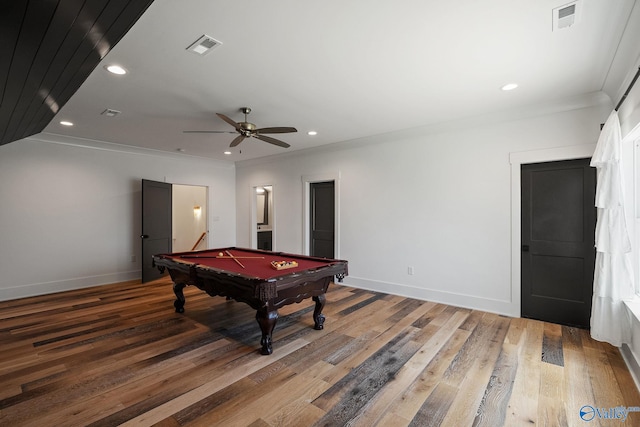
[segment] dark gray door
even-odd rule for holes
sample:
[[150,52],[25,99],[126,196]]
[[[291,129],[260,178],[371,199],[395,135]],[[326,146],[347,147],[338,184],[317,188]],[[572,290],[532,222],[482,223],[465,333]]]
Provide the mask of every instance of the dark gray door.
[[152,255],[162,253],[170,253],[172,249],[172,185],[168,183],[159,182],[142,179],[142,283],[147,282],[161,277],[162,276],[158,270],[152,266]]
[[593,277],[595,258],[594,240],[596,213],[594,205],[596,177],[596,170],[589,166],[589,159],[572,160],[525,165],[521,166],[522,221],[521,276],[522,292],[522,316],[557,323],[588,328],[591,310]]
[[310,183],[310,222],[311,226],[310,235],[310,255],[319,257],[330,258],[334,258],[334,235],[335,215],[334,181]]

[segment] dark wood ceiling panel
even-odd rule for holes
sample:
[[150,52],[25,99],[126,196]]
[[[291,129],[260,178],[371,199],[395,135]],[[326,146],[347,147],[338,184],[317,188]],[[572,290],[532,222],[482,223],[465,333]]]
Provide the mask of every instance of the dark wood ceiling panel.
[[[47,1],[39,5],[31,4],[25,4],[22,16],[15,16],[20,10],[17,5],[13,8],[15,12],[10,15],[19,21],[20,25],[10,27],[16,34],[10,34],[11,38],[15,40],[11,54],[6,61],[10,66],[6,74],[2,103],[0,107],[0,130],[2,130],[2,140],[3,144],[11,122],[15,119],[15,107],[19,104],[30,68],[37,54],[40,43],[45,34],[52,16],[55,11],[56,6],[55,2]],[[30,28],[29,32],[22,32],[22,28]],[[2,22],[4,40],[5,23]]]
[[[2,20],[2,26],[0,30],[0,65],[0,108],[4,105],[2,101],[4,96],[7,81],[11,64],[10,58],[12,58],[17,42],[19,31],[21,24],[22,18],[25,14],[26,4],[22,4],[9,2],[5,2],[0,5],[0,16],[6,17]],[[0,127],[0,132],[4,128]]]
[[[78,79],[78,75],[89,74],[101,58],[98,52],[108,52],[111,46],[104,46],[100,20],[104,21],[105,11],[109,4],[109,0],[75,1],[57,10],[62,12],[53,17],[51,28],[51,34],[46,37],[52,39],[43,41],[42,48],[46,43],[56,46],[56,53],[53,61],[44,68],[44,80],[41,80],[40,87],[45,89],[40,91],[45,97],[31,98],[29,108],[22,117],[19,128],[10,129],[10,135],[29,133],[29,126],[37,129],[46,127],[50,120],[49,110],[56,112],[60,109],[59,99],[69,99],[78,87],[73,87],[70,95],[65,98],[60,95]],[[86,61],[88,62],[89,70],[80,68]],[[73,16],[73,21],[67,22],[69,14]]]
[[129,1],[125,0],[60,0],[38,1],[20,0],[0,7],[0,72],[1,101],[0,106],[0,145],[15,141],[42,131],[58,111],[70,98],[109,51],[133,25],[152,2],[152,0]]
[[[65,7],[58,7],[57,2],[49,2],[47,9],[41,5],[35,5],[31,2],[26,12],[23,28],[31,28],[28,34],[21,35],[20,44],[16,46],[16,51],[26,53],[14,57],[20,68],[13,67],[11,77],[14,82],[10,82],[9,86],[15,90],[9,99],[14,102],[2,107],[13,111],[5,117],[4,111],[0,112],[0,119],[4,119],[7,123],[3,123],[4,139],[15,140],[15,135],[23,134],[33,119],[33,114],[27,114],[29,107],[35,105],[43,105],[44,97],[54,85],[43,81],[46,74],[52,71],[56,73],[55,66],[67,60],[65,56],[66,50],[62,48],[67,34],[74,36],[70,31],[73,27],[84,0],[66,1]],[[14,83],[19,79],[25,79],[22,87]],[[83,38],[77,36],[69,38],[78,42]],[[56,104],[51,106],[52,111],[57,112]]]

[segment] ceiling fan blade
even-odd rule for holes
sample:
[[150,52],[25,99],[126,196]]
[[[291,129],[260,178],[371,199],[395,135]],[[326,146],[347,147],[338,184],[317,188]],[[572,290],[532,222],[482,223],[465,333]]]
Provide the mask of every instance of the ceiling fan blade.
[[185,133],[237,133],[233,131],[218,131],[210,130],[212,131],[206,130],[186,130],[182,132]]
[[286,148],[290,147],[290,145],[284,142],[274,138],[258,134],[254,134],[253,136],[258,139],[278,146]]
[[288,133],[297,132],[297,129],[293,127],[270,127],[266,128],[256,129],[255,132],[261,134],[265,134],[284,133]]
[[230,147],[234,147],[240,144],[246,137],[244,135],[240,135],[237,137],[231,142]]
[[240,124],[234,121],[225,115],[220,113],[216,113],[219,117],[229,124],[233,126],[238,132],[239,130],[240,132],[241,128]]

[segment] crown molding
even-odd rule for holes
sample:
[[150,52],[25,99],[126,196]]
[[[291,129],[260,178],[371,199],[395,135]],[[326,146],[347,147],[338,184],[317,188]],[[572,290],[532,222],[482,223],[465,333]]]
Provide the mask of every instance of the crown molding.
[[[138,147],[115,143],[63,135],[52,133],[43,132],[26,138],[23,140],[31,140],[39,142],[57,144],[96,150],[146,156],[176,159],[188,159],[202,161],[213,164],[221,168],[235,169],[235,164],[231,161],[225,161],[199,156],[195,156],[183,153],[173,153],[164,151]],[[14,143],[19,143],[19,140]]]

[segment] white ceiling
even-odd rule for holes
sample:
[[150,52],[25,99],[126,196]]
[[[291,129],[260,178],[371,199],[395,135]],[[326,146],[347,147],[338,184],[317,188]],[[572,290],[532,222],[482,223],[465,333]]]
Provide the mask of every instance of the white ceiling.
[[[629,70],[616,68],[614,59],[626,54],[622,49],[637,49],[634,43],[619,44],[636,0],[582,0],[580,21],[567,29],[552,31],[552,9],[569,2],[565,0],[459,0],[455,2],[428,0],[378,1],[364,0],[310,2],[295,0],[156,0],[45,129],[45,132],[167,151],[230,161],[239,161],[405,129],[505,111],[605,90],[613,79],[618,86]],[[234,134],[184,134],[182,130],[234,130],[215,115],[216,111],[241,122],[243,105],[253,108],[248,120],[259,127],[294,126],[299,133],[273,135],[291,144],[291,149],[280,148],[252,138],[245,140],[228,155],[224,155]],[[201,58],[185,48],[205,33],[224,43]],[[119,63],[130,72],[119,77],[106,72],[101,65]],[[520,88],[509,92],[500,91],[501,85],[516,81]],[[122,111],[112,119],[100,114],[107,108]],[[58,121],[70,120],[76,125],[66,129]],[[318,136],[307,136],[308,130],[317,130]]]

